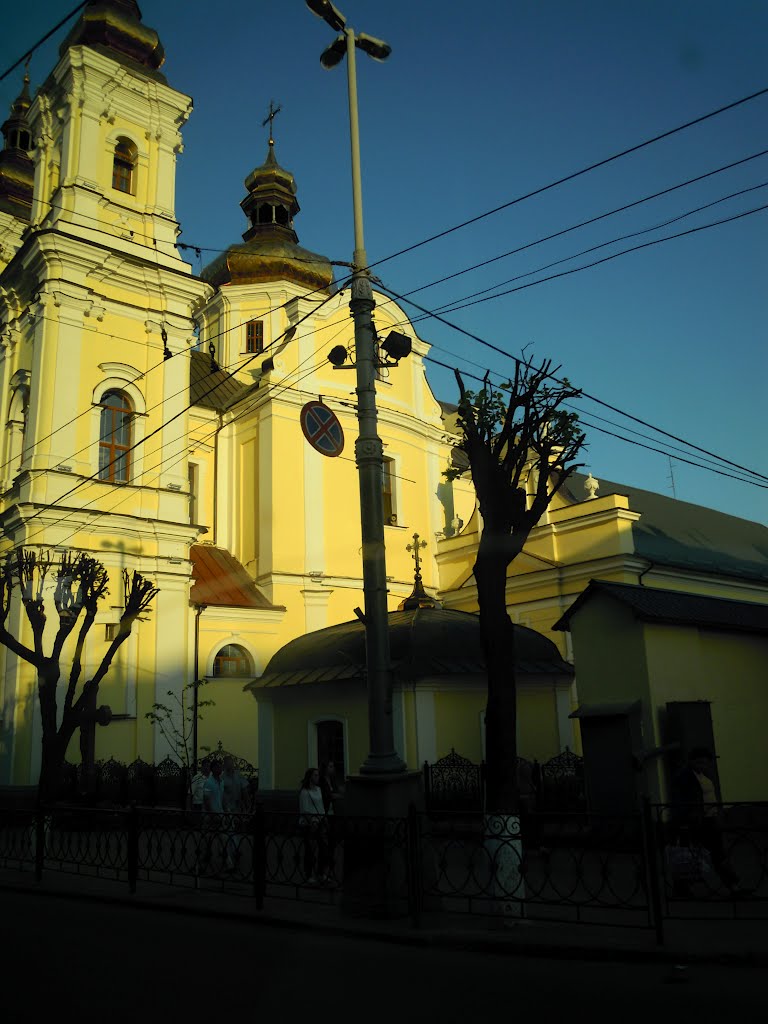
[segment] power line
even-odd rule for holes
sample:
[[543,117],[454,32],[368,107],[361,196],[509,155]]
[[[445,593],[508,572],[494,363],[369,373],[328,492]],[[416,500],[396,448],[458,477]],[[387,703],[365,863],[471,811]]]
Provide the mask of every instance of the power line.
[[[706,204],[697,207],[649,227],[625,234],[595,245],[532,270],[515,276],[437,307],[437,312],[449,312],[466,307],[475,303],[466,301],[493,291],[510,283],[543,271],[625,240],[653,232],[727,201],[768,186],[768,181],[735,192]],[[603,260],[564,272],[568,274],[589,268],[605,261]],[[628,249],[611,255],[608,259],[635,251],[643,246]],[[659,239],[647,244],[656,244],[682,236],[678,234]],[[718,225],[727,221],[719,221],[690,230],[697,230]],[[490,300],[510,293],[506,291],[486,296]],[[530,283],[533,285],[554,279],[552,276]],[[746,213],[758,212],[766,207],[761,207]]]
[[452,233],[579,177],[680,132],[710,119],[768,93],[768,86],[751,94],[708,113],[623,150],[516,198],[400,250],[369,265],[369,269],[403,255]]
[[60,28],[84,7],[90,0],[83,0],[47,33],[8,68],[0,75],[0,81],[7,77],[11,72],[28,58]]
[[[640,442],[600,427],[583,418],[583,414],[579,410],[579,423],[589,429],[594,430],[633,445],[639,446],[669,458],[669,452],[663,449]],[[695,467],[729,478],[764,489],[768,489],[768,483],[762,485],[757,480],[736,475],[711,465],[707,465],[702,462],[696,462],[675,454],[674,458]],[[431,356],[424,356],[425,360],[435,363],[445,369],[453,371],[454,367]],[[470,372],[462,371],[464,375],[477,381],[481,384],[485,384],[487,379]],[[486,371],[499,377],[503,376],[491,370]],[[570,408],[574,408],[570,403],[565,403]],[[500,385],[501,390],[507,390],[504,386]],[[630,429],[620,427],[619,429]]]
[[412,295],[501,260],[594,223],[630,209],[738,166],[759,158],[768,154],[768,150],[764,150],[715,169],[683,182],[575,224],[504,253],[460,270],[406,292],[406,296]]
[[[581,396],[643,426],[727,465],[747,473],[756,478],[768,481],[768,477],[751,469],[701,447],[619,408],[580,389]],[[404,297],[390,287],[382,284],[383,288],[400,300],[412,305],[428,316],[433,317],[450,328],[491,350],[513,361],[517,366],[531,367],[531,362],[519,358],[487,340],[433,312],[413,301]],[[551,379],[562,384],[562,380],[550,374]]]

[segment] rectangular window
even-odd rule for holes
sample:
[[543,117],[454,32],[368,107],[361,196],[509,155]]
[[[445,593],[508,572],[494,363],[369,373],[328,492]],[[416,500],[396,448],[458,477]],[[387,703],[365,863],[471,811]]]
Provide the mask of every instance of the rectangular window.
[[190,524],[197,524],[199,512],[198,489],[199,468],[197,464],[189,462],[188,467],[189,504]]
[[382,474],[382,489],[384,520],[384,525],[397,525],[397,511],[395,499],[394,476],[395,478],[395,463],[393,459],[385,457],[383,461]]
[[115,623],[110,623],[105,625],[105,642],[110,642],[116,638],[118,632],[119,624]]
[[246,324],[246,347],[245,352],[250,353],[259,354],[263,352],[264,348],[264,340],[263,321],[259,320],[252,320]]

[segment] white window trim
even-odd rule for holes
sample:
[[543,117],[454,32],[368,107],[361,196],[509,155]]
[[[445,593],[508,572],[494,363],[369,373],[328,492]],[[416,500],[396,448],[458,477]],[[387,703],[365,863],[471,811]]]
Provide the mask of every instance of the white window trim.
[[[132,430],[131,434],[130,471],[128,484],[136,484],[142,479],[144,455],[143,442],[145,431],[146,404],[141,392],[131,381],[118,377],[106,377],[94,390],[92,396],[91,447],[90,467],[98,482],[109,483],[98,479],[99,465],[99,445],[101,434],[101,417],[102,407],[100,403],[105,392],[111,390],[119,390],[128,396],[133,406],[134,412],[131,422]],[[120,486],[120,484],[111,484],[111,486]]]
[[[216,642],[209,654],[206,664],[206,678],[213,681],[250,680],[261,674],[259,666],[260,661],[253,647],[239,635],[233,635],[228,638]],[[216,657],[223,648],[228,645],[232,645],[242,648],[249,656],[251,663],[251,672],[243,676],[220,676],[214,675],[214,665]]]

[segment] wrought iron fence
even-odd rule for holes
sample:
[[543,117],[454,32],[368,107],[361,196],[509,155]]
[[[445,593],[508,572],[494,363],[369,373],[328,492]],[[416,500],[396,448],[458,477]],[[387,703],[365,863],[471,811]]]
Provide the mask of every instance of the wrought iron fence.
[[[583,760],[566,746],[564,751],[542,764],[534,760],[517,757],[518,778],[523,805],[528,809],[541,811],[584,812],[586,807]],[[425,762],[423,768],[426,808],[432,812],[481,813],[485,805],[485,762],[475,763],[459,754],[452,748],[449,754],[432,764]]]
[[[119,807],[135,804],[145,807],[165,807],[186,808],[189,789],[189,771],[184,765],[168,756],[157,764],[150,764],[139,758],[127,765],[112,758],[96,762],[89,774],[82,766],[65,762],[58,797],[63,802],[75,802],[87,796],[89,802]],[[251,795],[258,791],[258,769],[245,759],[227,751],[219,740],[217,747],[205,756],[221,760],[231,756],[235,768],[248,782]]]
[[[302,824],[298,813],[257,810],[249,815],[220,815],[160,808],[96,808],[60,806],[30,810],[0,809],[0,866],[34,870],[39,878],[46,869],[119,879],[134,891],[139,884],[154,883],[211,889],[254,898],[260,908],[265,898],[287,898],[329,903],[358,899],[370,906],[374,893],[384,893],[416,922],[423,912],[502,913],[533,918],[654,928],[661,940],[664,919],[682,917],[768,918],[768,804],[736,804],[717,809],[716,828],[721,847],[713,846],[713,826],[702,826],[679,808],[645,803],[642,813],[620,817],[549,812],[524,814],[510,830],[505,816],[411,813],[404,819],[334,816],[318,819],[317,828]],[[725,879],[725,865],[740,879]],[[682,864],[690,873],[680,886]]]

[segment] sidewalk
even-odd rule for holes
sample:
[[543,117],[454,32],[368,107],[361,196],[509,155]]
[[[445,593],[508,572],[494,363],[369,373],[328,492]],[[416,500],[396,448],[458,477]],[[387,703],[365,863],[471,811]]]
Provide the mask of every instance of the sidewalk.
[[263,911],[257,910],[253,898],[236,885],[222,892],[140,881],[136,895],[130,895],[125,881],[46,870],[41,883],[36,883],[33,872],[4,867],[0,872],[0,889],[10,889],[67,899],[109,902],[119,905],[236,920],[249,920],[260,926],[314,930],[375,941],[492,953],[569,959],[654,962],[678,964],[715,963],[732,966],[768,966],[768,920],[665,920],[665,945],[657,946],[652,929],[526,920],[501,922],[482,917],[448,912],[424,914],[417,929],[407,919],[373,920],[346,917],[335,904],[266,897]]

